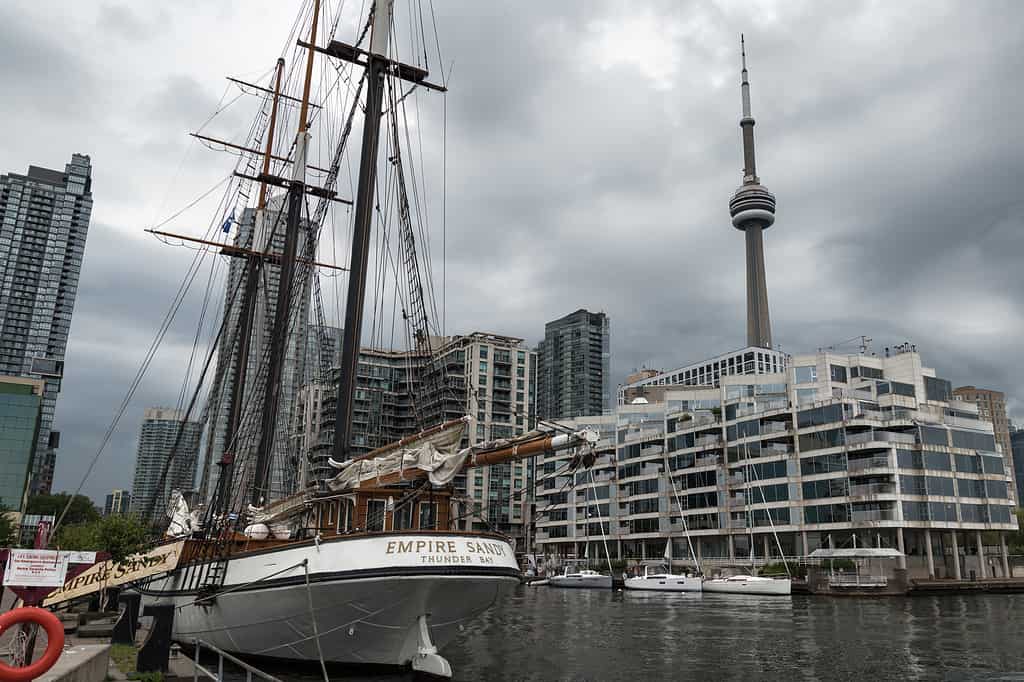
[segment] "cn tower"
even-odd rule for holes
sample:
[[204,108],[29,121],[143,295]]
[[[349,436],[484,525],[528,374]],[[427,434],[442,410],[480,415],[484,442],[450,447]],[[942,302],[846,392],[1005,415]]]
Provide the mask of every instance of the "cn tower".
[[751,114],[748,75],[745,54],[745,45],[741,34],[742,82],[742,117],[740,121],[744,155],[744,170],[743,183],[736,191],[729,204],[733,226],[745,233],[746,253],[747,311],[747,345],[768,348],[772,346],[764,260],[762,232],[774,223],[776,202],[773,194],[761,185],[756,173],[753,130],[755,121]]

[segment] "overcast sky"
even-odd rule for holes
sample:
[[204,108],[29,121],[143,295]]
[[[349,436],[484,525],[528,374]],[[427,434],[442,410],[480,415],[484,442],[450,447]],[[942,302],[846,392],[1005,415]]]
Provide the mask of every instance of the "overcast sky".
[[[1024,136],[1020,132],[1024,4],[1017,2],[598,2],[494,2],[434,0],[442,57],[452,74],[450,94],[419,96],[435,273],[446,272],[446,329],[451,333],[487,330],[538,341],[545,322],[582,307],[611,315],[614,384],[638,366],[669,368],[745,345],[743,236],[730,225],[727,202],[741,179],[739,33],[746,33],[760,179],[778,196],[777,223],[764,236],[774,340],[788,353],[808,352],[861,335],[871,336],[874,349],[910,340],[943,378],[1006,391],[1012,416],[1024,421],[1024,366],[1018,354],[1023,333]],[[94,207],[55,424],[62,433],[54,489],[77,487],[194,254],[143,233],[225,178],[233,159],[209,151],[187,137],[218,108],[230,75],[257,79],[274,66],[301,0],[150,3],[107,2],[47,3],[0,2],[0,63],[5,66],[0,171],[24,172],[30,163],[60,169],[74,151],[92,155]],[[98,500],[113,487],[130,487],[138,427],[144,407],[176,403],[201,301],[202,281],[181,313],[84,490]],[[250,113],[243,101],[208,124],[207,132],[240,140]],[[209,226],[214,206],[201,204],[165,227],[198,236]],[[442,113],[447,114],[445,258],[441,257]],[[348,0],[339,36],[354,41],[359,1]],[[336,239],[348,240],[340,219]]]

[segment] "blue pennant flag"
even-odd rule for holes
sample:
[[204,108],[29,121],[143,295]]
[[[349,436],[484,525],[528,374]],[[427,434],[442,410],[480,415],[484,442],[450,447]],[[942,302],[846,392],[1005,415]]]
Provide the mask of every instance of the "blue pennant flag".
[[233,209],[231,214],[224,223],[221,230],[225,233],[229,233],[232,225],[235,221],[235,210]]

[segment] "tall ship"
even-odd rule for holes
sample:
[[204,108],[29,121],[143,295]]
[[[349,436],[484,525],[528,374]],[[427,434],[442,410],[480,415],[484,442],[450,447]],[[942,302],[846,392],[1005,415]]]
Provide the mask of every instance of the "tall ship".
[[[426,221],[419,221],[422,159],[413,159],[407,116],[411,93],[446,90],[430,80],[426,64],[406,64],[394,56],[399,35],[426,55],[423,26],[400,27],[392,0],[377,0],[354,28],[355,43],[337,40],[344,2],[332,16],[317,0],[306,0],[289,41],[300,65],[287,71],[283,57],[262,83],[239,83],[244,92],[263,98],[263,106],[246,144],[196,134],[203,142],[238,154],[231,196],[220,205],[213,229],[246,223],[246,237],[229,244],[225,236],[202,240],[165,233],[232,257],[232,274],[217,335],[218,362],[211,349],[187,409],[191,410],[209,395],[205,412],[212,463],[191,509],[179,495],[171,502],[169,541],[183,543],[176,568],[136,584],[146,603],[174,604],[173,638],[186,643],[198,639],[234,654],[313,662],[328,664],[382,664],[450,678],[453,669],[438,651],[521,577],[512,539],[501,533],[468,529],[455,481],[471,469],[510,463],[561,449],[576,449],[573,468],[593,463],[594,431],[522,429],[510,436],[479,442],[466,436],[471,417],[454,417],[435,400],[438,393],[468,396],[473,386],[449,384],[443,365],[433,359],[438,332],[428,265],[421,246]],[[321,415],[331,435],[326,452],[288,448],[289,388],[305,370],[291,361],[301,346],[307,304],[324,320],[317,247],[324,218],[351,204],[351,236],[340,360],[334,369],[338,388]],[[407,341],[419,359],[417,422],[409,435],[367,451],[354,448],[353,414],[367,301],[377,324],[381,316],[379,278],[389,270],[398,284],[392,297]],[[338,180],[350,135],[361,123],[362,135],[352,201],[339,196]],[[373,270],[369,265],[375,235],[391,231],[393,242],[378,240]],[[327,112],[328,103],[345,101],[344,112]],[[325,75],[314,80],[314,63],[326,64]],[[199,388],[212,365],[212,387]],[[313,143],[313,120],[325,139]],[[321,167],[309,161],[320,150]],[[317,80],[319,101],[310,95]],[[378,168],[385,168],[378,193]]]

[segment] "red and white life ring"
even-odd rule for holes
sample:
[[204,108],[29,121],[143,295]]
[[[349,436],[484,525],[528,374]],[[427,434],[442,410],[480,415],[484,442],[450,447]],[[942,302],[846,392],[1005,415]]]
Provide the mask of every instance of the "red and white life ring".
[[47,672],[56,662],[62,653],[64,641],[64,628],[59,619],[49,611],[34,607],[22,607],[0,615],[0,635],[10,627],[22,623],[35,623],[44,629],[48,640],[46,650],[41,658],[27,667],[12,667],[0,662],[0,682],[29,682]]

